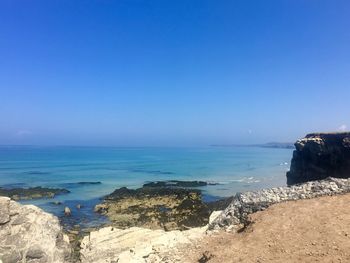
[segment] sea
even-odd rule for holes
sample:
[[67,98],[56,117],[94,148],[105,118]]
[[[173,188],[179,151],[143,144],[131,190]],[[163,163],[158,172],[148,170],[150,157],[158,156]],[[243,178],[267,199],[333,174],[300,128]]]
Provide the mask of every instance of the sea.
[[[34,187],[38,186],[68,189],[70,193],[57,196],[53,199],[45,199],[20,201],[25,204],[33,204],[62,218],[65,224],[70,225],[79,224],[90,227],[107,223],[107,219],[93,212],[93,207],[100,202],[102,197],[121,187],[136,188],[141,187],[145,182],[171,180],[182,180],[191,181],[195,180],[206,181],[211,184],[198,188],[202,191],[204,201],[208,202],[233,195],[239,192],[255,190],[270,187],[286,185],[286,173],[289,169],[293,149],[277,148],[268,148],[256,146],[236,146],[180,147],[139,147],[89,147],[53,146],[48,147],[38,146],[0,146],[0,187],[12,188],[21,187]],[[63,214],[65,206],[71,207],[73,216],[68,219],[64,219]],[[81,209],[75,209],[77,204],[81,204]]]

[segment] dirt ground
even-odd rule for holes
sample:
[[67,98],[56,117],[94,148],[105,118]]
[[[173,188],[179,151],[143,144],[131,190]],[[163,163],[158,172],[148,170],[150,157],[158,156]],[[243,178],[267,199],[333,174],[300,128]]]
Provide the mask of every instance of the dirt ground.
[[183,255],[182,262],[206,262],[213,263],[217,262],[221,263],[232,262],[350,262],[350,194],[337,196],[316,198],[316,199],[293,201],[274,205],[264,211],[256,213],[251,216],[253,223],[244,231],[240,233],[234,233],[220,232],[204,238],[192,247],[183,248],[181,254]]

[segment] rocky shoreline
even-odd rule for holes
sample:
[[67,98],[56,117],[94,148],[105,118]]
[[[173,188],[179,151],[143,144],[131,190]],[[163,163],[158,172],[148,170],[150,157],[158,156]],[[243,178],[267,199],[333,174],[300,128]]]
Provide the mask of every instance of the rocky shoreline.
[[[243,229],[249,225],[249,214],[264,210],[273,204],[289,201],[293,201],[331,195],[350,193],[350,179],[330,178],[324,180],[314,181],[288,187],[281,187],[237,194],[225,210],[212,213],[210,222],[208,212],[206,224],[183,231],[176,229],[165,230],[158,227],[154,228],[145,226],[141,227],[118,227],[118,224],[100,228],[87,231],[72,230],[65,233],[56,217],[51,215],[32,205],[21,205],[5,197],[0,197],[0,257],[4,263],[11,262],[17,262],[25,257],[28,262],[114,262],[161,262],[166,255],[171,255],[178,245],[192,242],[220,229],[236,231]],[[114,201],[126,197],[130,197],[130,190],[122,189],[122,193],[118,190],[108,197]],[[28,252],[28,244],[34,235],[43,237],[48,240],[43,240],[35,244],[34,252]],[[144,189],[131,191],[133,193],[141,194]],[[47,241],[54,245],[47,251]],[[46,222],[39,232],[39,225]]]
[[[275,204],[312,198],[350,193],[350,178],[345,178],[350,157],[348,154],[350,132],[339,134],[312,134],[297,142],[290,171],[287,175],[289,186],[239,193],[232,197],[208,204],[203,202],[200,190],[194,188],[204,186],[206,182],[196,181],[159,181],[146,183],[143,187],[136,189],[121,188],[104,197],[101,204],[96,205],[95,211],[107,216],[111,222],[109,226],[92,229],[71,229],[66,233],[56,216],[51,215],[32,205],[21,205],[7,197],[0,197],[0,263],[23,262],[33,263],[44,262],[87,262],[176,262],[180,260],[176,255],[177,246],[191,244],[196,240],[220,230],[236,232],[242,231],[250,225],[250,215],[256,212],[265,210]],[[59,194],[62,189],[46,189],[40,187],[24,191],[28,197],[17,192],[0,192],[15,198],[38,198],[37,189],[41,194],[41,198]],[[330,170],[335,164],[339,164],[342,173],[337,174],[337,178],[324,176],[335,173]],[[321,171],[318,178],[314,171]],[[208,256],[202,260],[208,261]],[[301,180],[301,184],[294,184]]]
[[[232,200],[230,204],[225,210],[213,212],[212,217],[208,225],[191,229],[186,231],[182,231],[174,230],[170,231],[145,229],[132,227],[124,230],[112,227],[107,227],[90,233],[90,235],[83,238],[81,254],[83,262],[102,262],[101,258],[107,259],[107,262],[162,262],[170,255],[176,255],[176,247],[187,242],[192,242],[218,230],[235,231],[241,231],[250,225],[249,215],[266,209],[271,205],[284,202],[308,199],[324,196],[329,196],[350,193],[350,179],[329,178],[325,180],[315,181],[289,187],[281,187],[237,194]],[[173,256],[172,260],[165,262],[177,262]],[[132,242],[125,242],[125,240],[132,238]],[[146,234],[149,238],[145,239]],[[163,241],[158,241],[158,238]]]
[[[200,227],[208,224],[209,216],[211,211],[207,205],[202,200],[201,191],[192,189],[187,189],[176,187],[169,187],[159,182],[156,185],[152,185],[151,187],[147,185],[137,189],[129,189],[125,187],[116,190],[109,195],[105,196],[103,202],[95,207],[95,211],[107,216],[114,226],[119,228],[138,227],[144,227],[153,229],[176,230],[174,229],[184,230],[195,227]],[[185,185],[191,185],[190,182]]]

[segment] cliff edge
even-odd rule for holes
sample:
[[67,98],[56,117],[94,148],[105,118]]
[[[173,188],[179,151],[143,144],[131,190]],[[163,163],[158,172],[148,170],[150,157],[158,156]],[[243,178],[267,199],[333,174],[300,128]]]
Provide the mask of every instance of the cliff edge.
[[316,133],[308,134],[305,138],[298,140],[295,144],[296,149],[293,153],[290,170],[287,174],[287,184],[290,185],[302,183],[310,181],[321,180],[328,177],[341,178],[350,178],[350,132],[344,132],[342,133]]

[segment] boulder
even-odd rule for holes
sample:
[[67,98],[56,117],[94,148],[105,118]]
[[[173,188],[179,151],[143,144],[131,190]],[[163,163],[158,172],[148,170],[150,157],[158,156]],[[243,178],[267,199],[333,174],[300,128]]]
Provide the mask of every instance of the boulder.
[[343,133],[318,133],[308,134],[305,138],[298,140],[295,144],[296,149],[293,154],[290,170],[287,174],[287,184],[290,185],[316,180],[321,180],[328,177],[341,178],[350,178],[350,132],[345,132]]
[[0,262],[5,263],[21,262],[34,263],[59,263],[68,262],[70,255],[70,247],[68,237],[63,234],[58,218],[41,210],[40,208],[32,205],[21,205],[7,197],[0,197]]
[[64,210],[64,215],[67,216],[71,216],[71,209],[69,207],[65,207]]

